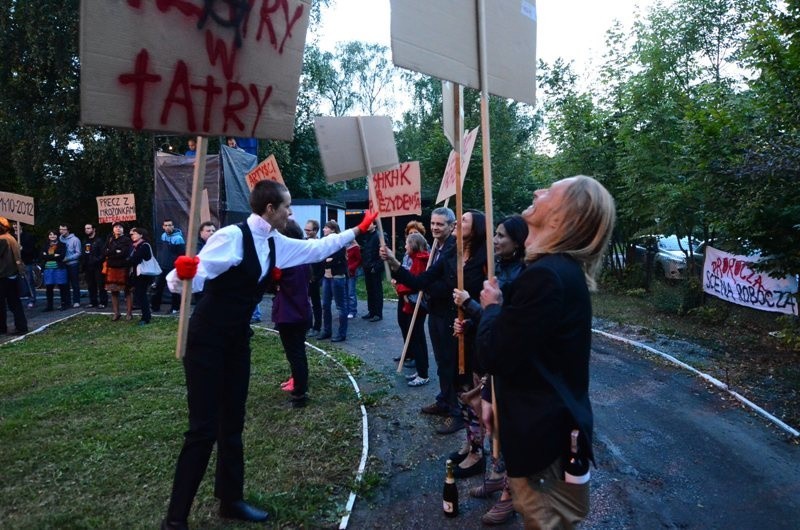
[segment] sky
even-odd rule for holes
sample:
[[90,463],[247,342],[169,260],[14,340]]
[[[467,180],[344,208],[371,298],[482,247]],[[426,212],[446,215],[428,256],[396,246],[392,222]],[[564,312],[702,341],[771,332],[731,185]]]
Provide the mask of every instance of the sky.
[[[638,8],[643,12],[655,0],[537,0],[536,4],[537,10],[537,57],[551,63],[558,57],[575,61],[576,73],[582,77],[593,66],[599,66],[602,58],[606,31],[611,27],[614,20],[620,20],[624,27],[630,28]],[[390,0],[336,0],[332,7],[323,11],[322,27],[320,32],[320,47],[332,51],[336,42],[354,40],[382,44],[390,48]],[[486,0],[488,6],[496,0]]]

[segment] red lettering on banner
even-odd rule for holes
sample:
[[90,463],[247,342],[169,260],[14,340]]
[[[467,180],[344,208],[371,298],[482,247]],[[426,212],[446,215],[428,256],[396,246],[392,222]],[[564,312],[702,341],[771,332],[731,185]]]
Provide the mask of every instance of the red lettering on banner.
[[256,117],[253,123],[253,127],[251,129],[251,136],[254,136],[256,126],[260,120],[263,110],[265,105],[269,99],[272,93],[272,87],[271,85],[265,88],[264,95],[263,99],[260,98],[258,88],[256,85],[251,83],[249,87],[250,91],[254,98],[258,106]]
[[188,69],[184,61],[179,60],[177,64],[171,85],[167,97],[164,102],[160,119],[162,125],[168,123],[170,110],[173,104],[181,105],[185,108],[187,127],[191,130],[197,130],[195,121],[193,105],[189,80]]
[[[257,42],[261,40],[265,26],[269,34],[269,41],[279,54],[282,54],[285,43],[291,35],[292,29],[295,24],[301,17],[303,13],[303,6],[298,4],[291,19],[289,17],[289,8],[287,0],[273,0],[272,5],[269,0],[264,0],[261,7],[259,25],[256,37]],[[271,15],[280,9],[282,11],[286,24],[285,33],[282,38],[280,44],[278,44],[276,32]]]
[[191,85],[192,90],[200,90],[205,93],[204,106],[203,123],[202,130],[207,132],[210,128],[211,111],[215,96],[223,92],[222,88],[216,85],[214,77],[210,75],[206,77],[206,85]]
[[133,128],[141,130],[144,126],[142,114],[145,92],[145,84],[160,82],[162,76],[148,72],[149,52],[143,48],[137,55],[133,74],[121,74],[118,78],[122,84],[135,84],[134,103],[132,120]]
[[232,45],[229,54],[226,44],[222,39],[216,38],[210,30],[206,30],[206,50],[211,65],[216,66],[218,58],[221,63],[221,67],[226,79],[230,80],[233,76],[236,57],[236,47]]
[[[238,116],[237,112],[244,109],[248,106],[249,98],[248,93],[244,86],[235,82],[229,82],[227,85],[227,96],[226,103],[223,109],[223,130],[227,132],[229,119],[233,121],[237,127],[239,131],[244,130],[244,125]],[[243,96],[238,102],[232,102],[232,95],[237,92]]]

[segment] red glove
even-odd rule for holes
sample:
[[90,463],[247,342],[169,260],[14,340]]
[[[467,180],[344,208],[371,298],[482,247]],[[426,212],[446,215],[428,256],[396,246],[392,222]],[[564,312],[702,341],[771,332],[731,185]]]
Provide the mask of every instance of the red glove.
[[186,255],[182,255],[175,260],[174,265],[178,278],[182,280],[191,280],[196,274],[198,265],[200,261],[198,256],[190,257]]
[[377,212],[367,211],[364,217],[360,223],[357,227],[361,233],[365,233],[368,231],[369,227],[374,221],[378,217],[379,213]]

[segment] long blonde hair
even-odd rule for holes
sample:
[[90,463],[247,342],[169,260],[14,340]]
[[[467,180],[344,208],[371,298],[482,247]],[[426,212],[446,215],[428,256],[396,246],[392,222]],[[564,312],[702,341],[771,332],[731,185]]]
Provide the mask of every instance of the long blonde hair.
[[585,274],[588,288],[592,291],[596,291],[596,277],[602,264],[603,255],[607,248],[613,229],[616,217],[614,200],[610,193],[595,179],[584,175],[579,175],[571,178],[571,182],[564,192],[564,198],[558,211],[560,222],[558,227],[542,239],[537,240],[535,244],[526,248],[526,261],[531,262],[545,255],[562,253],[570,256],[581,264]]

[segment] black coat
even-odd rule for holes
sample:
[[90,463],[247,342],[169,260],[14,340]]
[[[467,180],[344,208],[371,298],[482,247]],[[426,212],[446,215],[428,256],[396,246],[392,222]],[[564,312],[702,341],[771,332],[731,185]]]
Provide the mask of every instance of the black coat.
[[508,475],[514,477],[528,476],[544,469],[569,450],[570,431],[577,427],[581,433],[579,451],[586,456],[592,458],[591,447],[593,416],[588,394],[591,335],[591,302],[582,267],[570,257],[558,254],[545,256],[530,264],[512,284],[502,306],[495,304],[485,308],[478,330],[479,355],[484,366],[494,377],[501,447],[507,464]]

